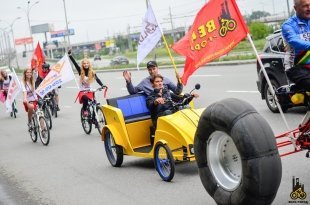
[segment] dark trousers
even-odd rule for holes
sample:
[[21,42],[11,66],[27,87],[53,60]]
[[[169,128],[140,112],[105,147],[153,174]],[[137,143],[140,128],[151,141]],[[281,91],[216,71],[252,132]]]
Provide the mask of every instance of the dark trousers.
[[298,65],[296,66],[291,68],[287,71],[286,72],[287,76],[291,82],[295,83],[297,89],[306,90],[306,91],[310,91],[310,68],[306,68],[302,66]]
[[85,95],[84,94],[81,98],[82,104],[83,102],[82,109],[85,111],[86,110],[88,102],[90,99]]

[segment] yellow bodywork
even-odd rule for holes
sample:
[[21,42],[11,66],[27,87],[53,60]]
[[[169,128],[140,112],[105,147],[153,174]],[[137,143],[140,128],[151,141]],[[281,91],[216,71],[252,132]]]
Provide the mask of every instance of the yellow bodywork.
[[[102,132],[102,140],[104,140],[105,134],[109,129],[112,134],[116,144],[123,147],[124,154],[149,158],[153,158],[154,150],[154,146],[157,142],[161,142],[167,145],[171,150],[175,160],[194,160],[194,155],[190,152],[189,147],[193,145],[194,137],[200,116],[204,109],[194,109],[190,108],[181,110],[173,114],[158,118],[157,128],[153,145],[151,144],[150,135],[150,127],[152,126],[152,122],[150,118],[135,122],[125,123],[123,115],[120,109],[109,105],[103,105],[102,107],[106,121],[106,124]],[[144,148],[148,148],[147,151],[139,151]]]

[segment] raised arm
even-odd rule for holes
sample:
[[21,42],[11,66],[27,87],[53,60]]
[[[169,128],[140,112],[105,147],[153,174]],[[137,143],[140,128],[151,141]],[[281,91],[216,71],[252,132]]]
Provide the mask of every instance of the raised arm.
[[81,68],[80,67],[75,60],[72,55],[71,49],[69,49],[68,54],[68,55],[70,59],[74,65],[80,76],[81,70]]
[[98,84],[102,87],[104,86],[102,82],[95,73],[95,79]]

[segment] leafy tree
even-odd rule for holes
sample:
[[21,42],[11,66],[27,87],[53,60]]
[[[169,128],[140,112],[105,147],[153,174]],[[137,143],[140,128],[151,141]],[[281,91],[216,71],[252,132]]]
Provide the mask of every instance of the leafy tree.
[[123,52],[127,49],[128,49],[128,40],[126,36],[118,35],[115,38],[114,36],[115,42],[116,47],[120,48],[120,51]]
[[260,19],[260,18],[270,16],[270,13],[263,11],[254,11],[249,15],[244,16],[245,20],[249,23],[253,21],[253,20]]
[[251,34],[254,40],[265,38],[269,34],[272,32],[272,28],[271,28],[265,24],[264,23],[256,22],[252,22],[251,24],[250,22],[249,29]]

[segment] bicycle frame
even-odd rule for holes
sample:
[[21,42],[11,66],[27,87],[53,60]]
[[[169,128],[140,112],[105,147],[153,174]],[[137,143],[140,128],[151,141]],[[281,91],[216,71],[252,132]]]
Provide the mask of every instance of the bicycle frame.
[[[292,151],[284,151],[283,153],[279,153],[281,157],[305,150],[308,150],[306,157],[309,157],[310,147],[310,120],[309,122],[310,116],[310,111],[307,111],[301,123],[298,128],[295,129],[287,132],[280,135],[276,136],[277,144],[278,149],[287,148],[285,147],[293,145],[294,150]],[[281,139],[286,138],[284,137],[289,138],[283,140]]]
[[38,129],[36,130],[40,132],[42,128],[41,127],[39,123],[39,118],[41,117],[45,118],[43,110],[38,106],[37,106],[33,113],[32,118],[33,118],[35,123],[35,128]]
[[[50,138],[50,134],[48,125],[46,121],[44,113],[41,107],[43,106],[41,105],[37,105],[37,106],[32,114],[32,118],[33,126],[32,130],[29,130],[30,134],[31,137],[33,142],[36,142],[37,140],[38,134],[43,145],[47,146],[49,144]],[[45,126],[45,128],[43,127],[42,126]],[[34,138],[33,136],[34,134]],[[42,124],[43,122],[43,125]]]
[[86,94],[91,93],[92,95],[91,99],[88,102],[87,106],[87,110],[89,110],[90,114],[90,116],[86,117],[81,115],[81,120],[82,126],[86,134],[90,134],[92,128],[92,124],[96,124],[95,125],[98,130],[100,135],[101,135],[101,131],[103,127],[101,124],[105,124],[103,113],[102,114],[103,118],[102,116],[101,120],[98,114],[98,110],[102,111],[100,107],[100,103],[97,102],[96,98],[95,93],[102,90],[102,88],[97,88],[99,89],[93,90],[83,91],[83,94]]

